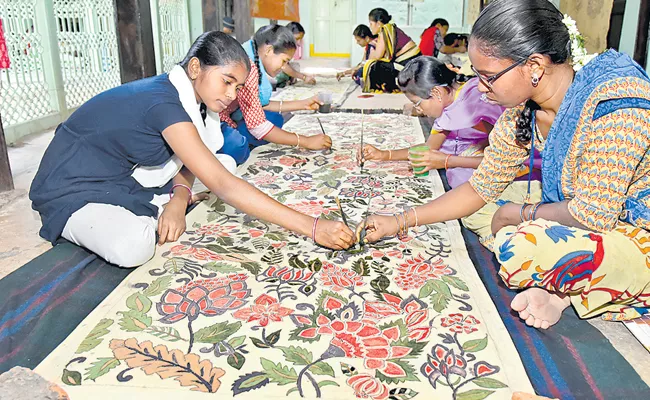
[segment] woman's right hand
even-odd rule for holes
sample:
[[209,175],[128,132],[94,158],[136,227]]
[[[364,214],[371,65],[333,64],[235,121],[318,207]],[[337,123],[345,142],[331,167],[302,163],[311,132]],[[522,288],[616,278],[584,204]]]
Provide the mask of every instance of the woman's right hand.
[[354,245],[355,241],[354,233],[343,222],[337,221],[331,221],[319,219],[316,230],[316,235],[315,240],[320,245],[335,250],[343,250],[348,249]]
[[382,151],[371,145],[364,145],[364,147],[359,149],[357,153],[357,162],[361,164],[361,161],[387,161],[389,155],[388,151]]
[[373,243],[378,241],[385,237],[392,237],[397,235],[399,228],[396,220],[394,216],[389,216],[371,215],[365,222],[366,233],[365,240],[368,243]]
[[332,139],[328,135],[322,134],[311,136],[301,136],[301,140],[300,145],[304,148],[310,150],[324,150],[332,148]]

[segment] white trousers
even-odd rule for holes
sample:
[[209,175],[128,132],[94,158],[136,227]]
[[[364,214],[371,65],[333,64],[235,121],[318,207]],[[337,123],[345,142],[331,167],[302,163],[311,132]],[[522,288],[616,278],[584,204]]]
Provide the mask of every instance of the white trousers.
[[[116,265],[129,268],[139,266],[147,262],[154,256],[156,247],[156,236],[158,220],[152,217],[142,216],[137,216],[130,211],[122,207],[108,204],[90,203],[73,213],[65,225],[62,235],[65,239],[95,253],[107,261]],[[231,157],[218,155],[219,160],[232,174],[236,169],[236,163]],[[155,196],[151,203],[158,206],[160,215],[163,209],[163,205],[170,201],[170,195]],[[199,193],[209,190],[197,178],[192,189],[194,193]]]

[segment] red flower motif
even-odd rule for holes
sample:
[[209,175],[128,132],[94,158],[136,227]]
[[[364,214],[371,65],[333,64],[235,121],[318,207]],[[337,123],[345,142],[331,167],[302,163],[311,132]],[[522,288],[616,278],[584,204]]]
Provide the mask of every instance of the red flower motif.
[[276,266],[272,266],[262,273],[269,278],[275,278],[279,279],[283,281],[300,282],[306,282],[310,281],[315,272],[304,269],[297,269],[286,267],[281,268]]
[[179,244],[173,247],[170,250],[171,255],[178,257],[184,257],[189,256],[197,260],[206,261],[216,261],[223,260],[222,256],[216,253],[204,248],[197,248],[192,246]]
[[160,301],[156,306],[158,311],[163,317],[160,321],[164,323],[175,323],[187,317],[191,321],[195,320],[201,314],[209,317],[223,314],[228,311],[237,309],[246,304],[246,300],[251,291],[247,288],[246,279],[249,277],[245,274],[232,274],[226,277],[196,280],[176,289],[168,289],[162,296]]
[[259,186],[264,186],[272,184],[274,184],[278,178],[279,177],[269,174],[265,174],[263,175],[259,175],[255,177],[252,179],[255,184]]
[[323,262],[323,267],[320,273],[320,277],[321,283],[325,286],[331,287],[332,290],[339,291],[346,289],[352,290],[356,287],[366,285],[362,277],[350,269],[337,266],[328,262]]
[[350,156],[345,154],[339,154],[334,156],[334,161],[338,162],[343,161],[349,160],[350,158]]
[[452,269],[445,265],[441,258],[432,263],[424,258],[420,255],[417,256],[408,260],[397,268],[398,274],[394,282],[403,290],[409,290],[420,289],[428,280],[435,279],[440,279],[445,275],[449,275],[453,273]]
[[257,229],[249,229],[248,233],[252,238],[256,238],[264,235],[265,233],[264,231]]
[[288,156],[284,156],[280,158],[279,163],[286,166],[293,167],[297,165],[302,165],[306,164],[306,160],[301,158],[294,157]]
[[299,183],[294,183],[290,185],[290,189],[298,191],[302,191],[311,190],[312,186],[311,183],[306,182],[303,182]]
[[466,370],[467,364],[463,356],[454,354],[454,351],[442,345],[438,344],[435,345],[430,354],[426,363],[421,366],[421,373],[428,378],[431,385],[436,389],[437,380],[441,377],[447,378],[452,374],[465,378],[467,374]]
[[248,308],[242,308],[232,314],[234,318],[250,322],[259,321],[259,324],[263,327],[267,326],[271,321],[276,322],[281,322],[282,318],[292,314],[294,310],[284,307],[279,304],[278,300],[266,294],[261,294],[255,301],[253,305]]
[[377,400],[383,400],[389,397],[389,390],[384,384],[377,379],[367,374],[357,374],[347,379],[347,383],[355,392],[356,397],[359,398]]
[[403,259],[404,255],[403,250],[406,250],[407,248],[404,244],[400,243],[397,247],[396,249],[383,252],[378,250],[374,250],[371,254],[373,258],[381,258],[385,257]]
[[227,226],[216,224],[212,225],[205,225],[196,230],[196,233],[200,235],[210,236],[214,236],[229,237],[233,230],[238,227],[234,225],[225,225]]
[[323,201],[311,201],[305,200],[300,203],[296,204],[290,204],[287,206],[301,213],[313,216],[325,215],[329,215],[330,212],[337,210],[337,207],[326,207]]
[[465,316],[461,314],[451,314],[447,317],[443,317],[441,322],[441,326],[445,328],[449,328],[450,332],[455,333],[463,333],[469,334],[478,331],[478,328],[475,327],[481,322],[471,315]]

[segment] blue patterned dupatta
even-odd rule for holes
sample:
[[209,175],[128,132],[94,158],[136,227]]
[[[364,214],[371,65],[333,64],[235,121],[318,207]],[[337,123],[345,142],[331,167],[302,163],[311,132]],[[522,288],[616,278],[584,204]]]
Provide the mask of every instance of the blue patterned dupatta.
[[[644,70],[627,55],[610,50],[595,58],[578,72],[562,103],[548,135],[542,157],[542,169],[543,203],[551,203],[563,201],[568,190],[562,178],[565,160],[575,135],[590,129],[591,122],[618,110],[629,108],[650,109],[650,94],[646,91],[650,84],[650,79]],[[646,215],[650,213],[638,198],[631,198],[626,201],[625,208],[626,220],[631,223],[641,214]],[[615,85],[618,80],[632,81],[638,80],[641,85]],[[599,89],[605,85],[614,83],[606,93]],[[650,196],[650,188],[641,194],[642,197]]]

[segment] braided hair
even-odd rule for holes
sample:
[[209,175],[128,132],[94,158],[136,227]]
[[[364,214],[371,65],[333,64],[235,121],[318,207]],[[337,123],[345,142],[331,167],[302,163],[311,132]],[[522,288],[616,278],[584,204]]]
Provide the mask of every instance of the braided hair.
[[261,85],[262,81],[262,71],[260,65],[259,48],[262,46],[268,45],[272,46],[274,53],[279,54],[286,53],[297,48],[296,42],[292,32],[289,28],[278,25],[268,25],[259,29],[255,34],[252,40],[255,64],[258,69],[258,84]]
[[[479,50],[485,55],[494,58],[511,60],[515,62],[526,60],[533,54],[547,55],[553,64],[562,64],[568,62],[571,56],[571,43],[568,30],[562,21],[563,17],[562,13],[548,0],[496,0],[488,5],[481,13],[474,25],[471,36],[471,40],[478,45]],[[521,145],[525,145],[531,142],[533,129],[532,123],[534,112],[540,108],[534,101],[528,100],[517,120],[516,140]]]
[[469,78],[462,74],[458,74],[451,70],[441,61],[433,57],[427,56],[421,56],[409,62],[403,70],[398,74],[398,85],[403,92],[412,94],[426,100],[431,97],[431,91],[436,87],[443,86],[451,90],[454,84],[466,82]]

